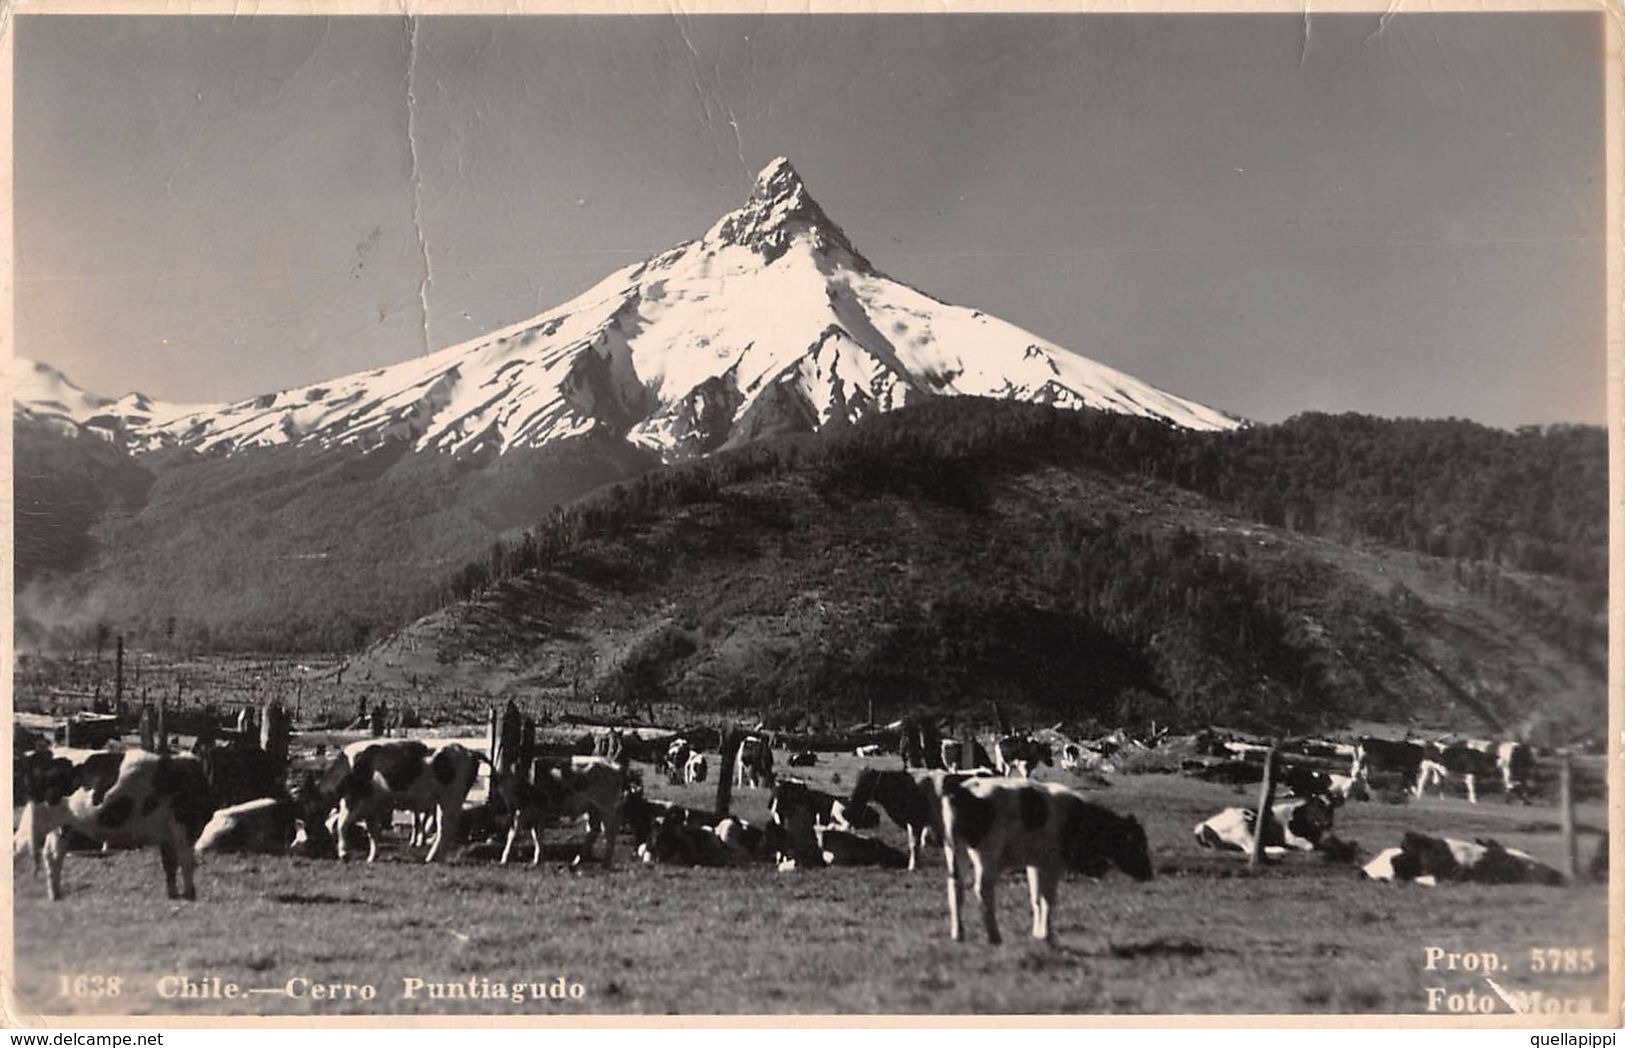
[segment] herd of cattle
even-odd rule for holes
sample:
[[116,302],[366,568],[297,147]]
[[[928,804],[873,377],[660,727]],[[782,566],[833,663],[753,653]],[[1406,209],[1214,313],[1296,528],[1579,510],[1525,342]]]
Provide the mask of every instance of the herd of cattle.
[[[917,869],[928,845],[941,844],[947,868],[951,936],[962,939],[961,876],[968,872],[989,941],[999,942],[993,892],[1001,869],[1027,869],[1035,937],[1048,939],[1057,885],[1064,870],[1097,877],[1113,866],[1140,881],[1154,876],[1150,847],[1140,822],[1087,800],[1071,787],[1030,778],[1038,766],[1058,764],[1079,772],[1103,767],[1133,739],[1055,746],[1034,736],[1008,736],[988,747],[976,740],[942,740],[939,758],[921,770],[865,766],[843,797],[774,771],[773,739],[764,733],[724,736],[718,769],[732,787],[773,790],[765,823],[646,797],[627,755],[511,755],[496,765],[477,749],[454,742],[376,738],[353,743],[289,785],[289,774],[252,748],[217,747],[200,754],[42,748],[15,755],[15,789],[22,806],[13,852],[30,854],[37,875],[43,859],[50,899],[61,898],[63,861],[71,843],[121,847],[158,846],[170,897],[194,899],[196,853],[237,850],[351,858],[364,844],[367,862],[376,859],[379,835],[401,810],[412,813],[411,846],[428,845],[427,861],[445,860],[464,838],[497,841],[507,829],[499,861],[507,864],[518,845],[528,845],[533,866],[542,860],[542,828],[560,820],[584,819],[589,833],[575,860],[591,855],[602,837],[602,864],[611,868],[623,827],[642,862],[711,866],[772,863],[783,869],[852,864]],[[1284,793],[1259,829],[1254,809],[1230,807],[1194,827],[1198,846],[1250,853],[1259,832],[1268,857],[1294,850],[1319,852],[1331,861],[1354,862],[1357,849],[1332,833],[1336,810],[1367,793],[1374,777],[1405,782],[1415,794],[1455,779],[1476,804],[1480,782],[1497,781],[1506,798],[1527,800],[1534,755],[1520,743],[1423,743],[1364,738],[1353,744],[1303,742],[1294,749],[1327,769],[1347,760],[1346,774],[1287,761],[1276,779]],[[1561,883],[1564,876],[1521,852],[1487,840],[1472,842],[1410,834],[1363,867],[1364,876],[1380,880]],[[645,757],[674,783],[704,783],[710,763],[698,746],[679,736]],[[1185,740],[1203,769],[1258,764],[1259,744],[1207,733]],[[862,832],[879,826],[882,812],[906,834],[906,853]],[[816,765],[818,753],[789,751],[789,767]],[[483,775],[487,782],[483,804],[467,803]],[[886,747],[864,746],[857,755],[878,758]]]

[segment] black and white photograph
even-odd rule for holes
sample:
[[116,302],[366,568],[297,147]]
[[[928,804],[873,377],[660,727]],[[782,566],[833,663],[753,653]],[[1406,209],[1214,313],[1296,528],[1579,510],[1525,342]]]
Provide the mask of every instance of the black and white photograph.
[[1221,11],[795,7],[265,9],[57,6],[46,0],[5,11],[9,169],[9,708],[13,851],[3,1025],[452,1017],[550,1023],[593,1017],[868,1017],[1305,1017],[1306,1022],[1611,1027],[1620,1023],[1620,696],[1610,689],[1610,411],[1619,411],[1620,19],[1603,6]]

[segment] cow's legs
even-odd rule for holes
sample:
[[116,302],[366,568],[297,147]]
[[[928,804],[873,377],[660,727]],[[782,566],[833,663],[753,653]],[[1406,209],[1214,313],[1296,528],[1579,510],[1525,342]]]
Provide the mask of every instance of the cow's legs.
[[522,813],[515,813],[511,823],[504,847],[499,860],[499,865],[506,865],[509,861],[514,843],[521,830],[520,824],[523,817]]
[[333,827],[337,856],[341,862],[349,862],[348,842],[349,828],[355,821],[355,814],[346,799],[341,799],[338,810],[336,823]]
[[1477,803],[1476,790],[1476,775],[1467,772],[1464,776],[1469,802],[1475,804]]
[[588,834],[578,853],[578,861],[586,861],[592,857],[593,848],[602,832],[603,821],[595,812],[589,811],[584,813],[583,817],[587,820]]
[[618,806],[612,806],[609,812],[603,816],[605,839],[603,866],[607,870],[613,868],[615,844],[619,832],[621,815]]
[[1002,937],[998,929],[995,908],[995,899],[997,879],[997,870],[989,867],[979,852],[971,852],[970,856],[973,887],[980,906],[985,930],[990,944],[998,944],[1002,942]]
[[196,854],[192,843],[188,838],[186,829],[177,822],[171,822],[170,832],[172,836],[174,853],[178,862],[181,886],[181,898],[193,901],[197,898],[194,879],[196,860]]
[[14,837],[14,858],[26,850],[30,857],[33,874],[37,878],[41,872],[41,856],[44,836],[43,827],[35,817],[36,805],[31,802],[24,805]]
[[56,901],[62,899],[62,871],[66,855],[67,847],[62,829],[58,828],[50,832],[46,837],[42,848],[47,878],[47,888],[49,900]]
[[444,861],[449,855],[450,849],[455,846],[460,826],[461,800],[454,804],[443,802],[436,805],[436,831],[433,843],[426,857],[426,862]]
[[1042,939],[1046,937],[1046,931],[1043,910],[1044,905],[1040,890],[1039,875],[1039,868],[1035,866],[1028,866],[1026,870],[1032,918],[1032,937],[1036,939]]
[[947,886],[949,913],[950,937],[952,941],[962,941],[964,937],[963,924],[961,914],[961,902],[962,888],[959,876],[959,863],[956,850],[951,843],[944,846],[944,851],[947,874]]
[[161,861],[165,877],[167,896],[172,899],[179,897],[177,882],[178,858],[173,839],[160,842],[159,848]]
[[1054,867],[1042,866],[1028,868],[1029,886],[1033,894],[1034,922],[1033,937],[1054,944],[1053,916],[1060,870]]
[[533,856],[531,862],[532,867],[539,866],[542,858],[542,841],[541,832],[538,824],[533,823],[530,830],[530,834],[533,844]]
[[917,868],[917,857],[919,844],[918,837],[923,827],[905,826],[908,842],[908,861],[907,870],[912,871]]

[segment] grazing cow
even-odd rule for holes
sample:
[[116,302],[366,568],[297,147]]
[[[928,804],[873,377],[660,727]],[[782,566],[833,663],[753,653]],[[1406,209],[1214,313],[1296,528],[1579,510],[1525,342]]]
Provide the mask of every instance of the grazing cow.
[[669,783],[675,785],[684,782],[688,763],[693,752],[687,738],[679,737],[672,740],[661,760],[661,769],[666,773]]
[[940,841],[942,833],[941,806],[943,783],[949,779],[960,779],[993,774],[985,768],[974,772],[930,772],[918,777],[905,770],[885,770],[866,768],[859,772],[844,812],[845,817],[856,825],[874,825],[878,820],[872,820],[871,805],[879,806],[905,832],[908,841],[907,870],[918,868],[920,850],[926,842],[926,835],[933,832]]
[[195,843],[195,852],[282,854],[287,852],[299,833],[298,811],[294,803],[284,798],[268,797],[252,800],[216,810]]
[[196,899],[194,842],[214,811],[202,762],[188,754],[156,754],[144,751],[61,751],[28,753],[19,762],[26,833],[19,833],[32,851],[36,868],[43,853],[49,898],[54,901],[62,898],[62,871],[66,854],[65,832],[70,831],[122,848],[158,844],[169,898]]
[[774,781],[772,750],[767,740],[761,736],[749,735],[741,741],[735,765],[735,787],[748,785],[754,788],[771,788]]
[[1349,777],[1368,784],[1370,771],[1395,773],[1406,782],[1416,781],[1423,762],[1429,757],[1428,748],[1421,743],[1409,741],[1398,741],[1366,736],[1357,741]]
[[1458,777],[1463,781],[1470,804],[1477,804],[1477,783],[1481,778],[1498,776],[1499,770],[1497,755],[1498,744],[1485,740],[1468,740],[1446,743],[1436,743],[1429,746],[1426,755],[1419,766],[1413,793],[1419,798],[1424,795],[1428,786],[1433,785],[1442,795],[1444,782],[1451,777]]
[[831,827],[820,827],[815,830],[819,851],[824,864],[830,866],[876,866],[888,868],[903,868],[908,860],[903,852],[878,840]]
[[1529,803],[1528,789],[1535,770],[1534,751],[1526,744],[1510,740],[1499,743],[1496,752],[1498,769],[1501,773],[1505,803],[1509,803],[1515,798]]
[[1385,849],[1362,869],[1366,879],[1386,881],[1408,881],[1431,886],[1443,881],[1504,884],[1516,883],[1563,884],[1566,879],[1560,872],[1539,862],[1523,851],[1505,848],[1496,841],[1487,839],[1470,842],[1448,838],[1435,838],[1407,831],[1400,847]]
[[324,797],[338,797],[338,818],[334,832],[339,860],[349,859],[349,838],[352,827],[360,827],[368,846],[367,862],[375,861],[377,852],[376,827],[390,824],[395,810],[435,811],[438,829],[425,861],[444,860],[456,844],[463,804],[475,780],[483,756],[454,742],[432,748],[419,740],[364,740],[347,746],[322,777],[317,789]]
[[625,770],[609,757],[577,757],[565,758],[543,757],[532,760],[530,767],[494,777],[492,793],[513,817],[499,864],[507,863],[518,835],[528,832],[533,845],[532,865],[539,865],[542,853],[541,825],[545,819],[587,817],[589,831],[580,856],[588,856],[601,833],[605,839],[603,866],[612,869],[615,844],[620,825],[625,795]]
[[1026,866],[1033,914],[1032,936],[1053,942],[1052,918],[1058,882],[1064,868],[1099,877],[1113,864],[1140,882],[1154,877],[1146,835],[1138,821],[1089,802],[1060,784],[983,777],[947,778],[943,783],[944,852],[947,861],[950,935],[954,941],[962,941],[960,870],[968,861],[989,943],[1001,942],[995,914],[995,888],[1001,869]]
[[[786,764],[791,767],[811,767],[816,766],[818,758],[815,752],[808,750],[793,752],[788,758]],[[863,752],[864,747],[860,747],[857,753],[858,756],[865,756]]]
[[[1289,850],[1314,851],[1331,832],[1335,808],[1342,802],[1322,797],[1308,797],[1274,804],[1265,830],[1264,843],[1266,854],[1279,856]],[[1194,831],[1198,843],[1201,847],[1250,853],[1254,844],[1256,813],[1252,808],[1230,807],[1198,825]]]
[[1029,777],[1038,764],[1053,765],[1053,756],[1049,746],[1030,736],[1008,736],[997,740],[994,750],[994,767],[1003,775],[1017,775],[1024,779]]
[[996,767],[995,763],[979,740],[973,739],[966,740],[944,739],[939,742],[942,769],[951,772],[980,768],[989,769]]
[[705,756],[699,752],[690,753],[683,766],[683,782],[690,785],[704,782],[708,773],[708,764]]

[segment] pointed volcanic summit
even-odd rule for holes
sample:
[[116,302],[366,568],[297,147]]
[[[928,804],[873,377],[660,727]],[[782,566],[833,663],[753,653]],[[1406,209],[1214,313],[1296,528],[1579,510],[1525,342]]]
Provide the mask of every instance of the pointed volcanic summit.
[[499,453],[595,434],[628,441],[671,462],[781,431],[811,431],[931,396],[973,395],[1134,414],[1193,429],[1234,429],[1242,420],[1151,386],[976,310],[946,304],[876,271],[818,204],[789,160],[779,156],[761,170],[744,205],[721,217],[703,236],[610,275],[568,303],[480,338],[392,366],[224,405],[201,407],[145,404],[122,419],[132,449],[174,446],[219,453],[276,445],[369,447],[396,441],[423,452]]
[[866,270],[870,268],[868,261],[857,253],[839,226],[831,220],[808,191],[801,177],[787,158],[780,156],[766,165],[758,175],[746,206],[723,216],[703,238],[715,244],[731,244],[752,249],[768,263],[781,256],[795,237],[805,235],[820,252],[844,254],[850,264]]

